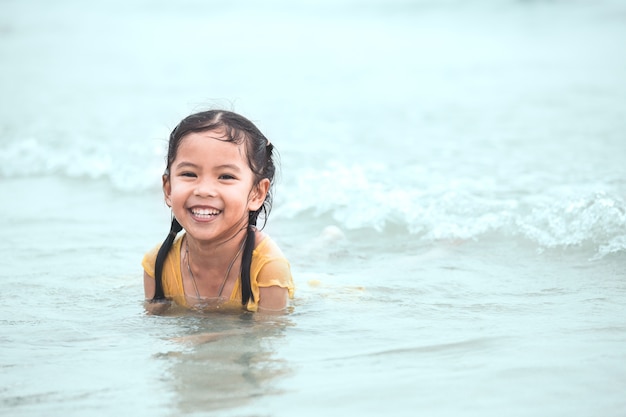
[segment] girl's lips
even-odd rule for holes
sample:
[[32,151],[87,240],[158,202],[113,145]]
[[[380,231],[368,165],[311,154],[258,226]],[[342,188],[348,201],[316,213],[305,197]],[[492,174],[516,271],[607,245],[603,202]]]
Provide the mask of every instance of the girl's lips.
[[213,208],[193,207],[188,210],[191,212],[192,216],[198,219],[203,220],[209,220],[220,214],[221,210]]

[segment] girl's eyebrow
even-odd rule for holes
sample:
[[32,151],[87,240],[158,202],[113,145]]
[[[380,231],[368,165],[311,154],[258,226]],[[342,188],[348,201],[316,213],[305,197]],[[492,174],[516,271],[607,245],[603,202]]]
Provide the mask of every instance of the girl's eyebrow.
[[224,164],[219,166],[218,166],[215,168],[219,170],[222,169],[229,169],[234,171],[239,172],[241,171],[240,167],[234,164]]
[[[222,169],[232,170],[236,172],[241,172],[241,169],[238,165],[234,164],[223,164],[216,167],[214,168],[217,170],[224,170]],[[176,164],[175,168],[177,169],[186,168],[196,168],[200,167],[198,165],[191,162],[185,161],[181,161],[180,163]]]
[[195,168],[199,167],[195,164],[191,162],[181,161],[183,162],[178,163],[175,168],[179,169],[182,168],[190,167],[191,168]]

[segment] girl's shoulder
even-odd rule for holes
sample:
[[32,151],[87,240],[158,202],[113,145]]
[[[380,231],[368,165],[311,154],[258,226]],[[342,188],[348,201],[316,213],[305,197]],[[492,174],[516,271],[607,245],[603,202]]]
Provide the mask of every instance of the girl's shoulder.
[[[160,249],[163,243],[159,243],[147,252],[145,254],[142,260],[142,265],[144,269],[150,276],[154,277],[154,269],[157,256]],[[180,246],[184,233],[181,233],[176,237],[172,247],[173,250],[170,250],[166,259],[175,256],[180,250]]]
[[256,230],[255,241],[255,248],[253,254],[257,256],[269,258],[285,258],[285,257],[281,249],[271,237],[265,233],[259,230]]
[[269,235],[268,235],[261,230],[257,229],[255,229],[255,249],[259,247],[263,241],[269,238]]

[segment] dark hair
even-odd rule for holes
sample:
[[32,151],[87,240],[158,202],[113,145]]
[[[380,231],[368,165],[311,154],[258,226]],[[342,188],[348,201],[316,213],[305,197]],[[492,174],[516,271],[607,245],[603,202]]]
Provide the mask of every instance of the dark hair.
[[[169,138],[167,161],[165,176],[169,175],[171,165],[176,158],[181,141],[187,134],[220,129],[224,132],[224,141],[239,144],[244,144],[249,165],[255,177],[255,186],[263,179],[269,179],[270,185],[265,200],[259,209],[255,211],[250,211],[245,244],[242,257],[241,280],[242,304],[245,305],[250,299],[255,300],[251,289],[250,270],[255,241],[255,227],[260,214],[263,213],[265,221],[271,212],[272,196],[272,187],[274,182],[275,168],[273,157],[274,147],[270,142],[252,122],[240,115],[233,112],[222,110],[211,110],[190,115],[181,121],[172,131]],[[164,261],[173,244],[176,235],[181,231],[182,227],[177,220],[173,217],[170,231],[158,252],[155,264],[155,294],[152,301],[158,302],[165,299],[162,284],[162,273]]]

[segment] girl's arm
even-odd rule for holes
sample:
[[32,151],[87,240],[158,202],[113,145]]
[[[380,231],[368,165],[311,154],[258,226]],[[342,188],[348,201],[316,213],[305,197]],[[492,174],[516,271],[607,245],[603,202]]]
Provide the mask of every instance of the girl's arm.
[[259,288],[259,299],[258,310],[264,312],[280,312],[284,311],[288,304],[289,294],[287,289],[277,286],[272,286],[266,287]]
[[165,300],[162,302],[152,303],[151,301],[154,296],[155,290],[155,279],[153,278],[144,271],[144,290],[145,296],[144,307],[147,313],[157,315],[162,313],[168,309],[170,305],[170,302]]

